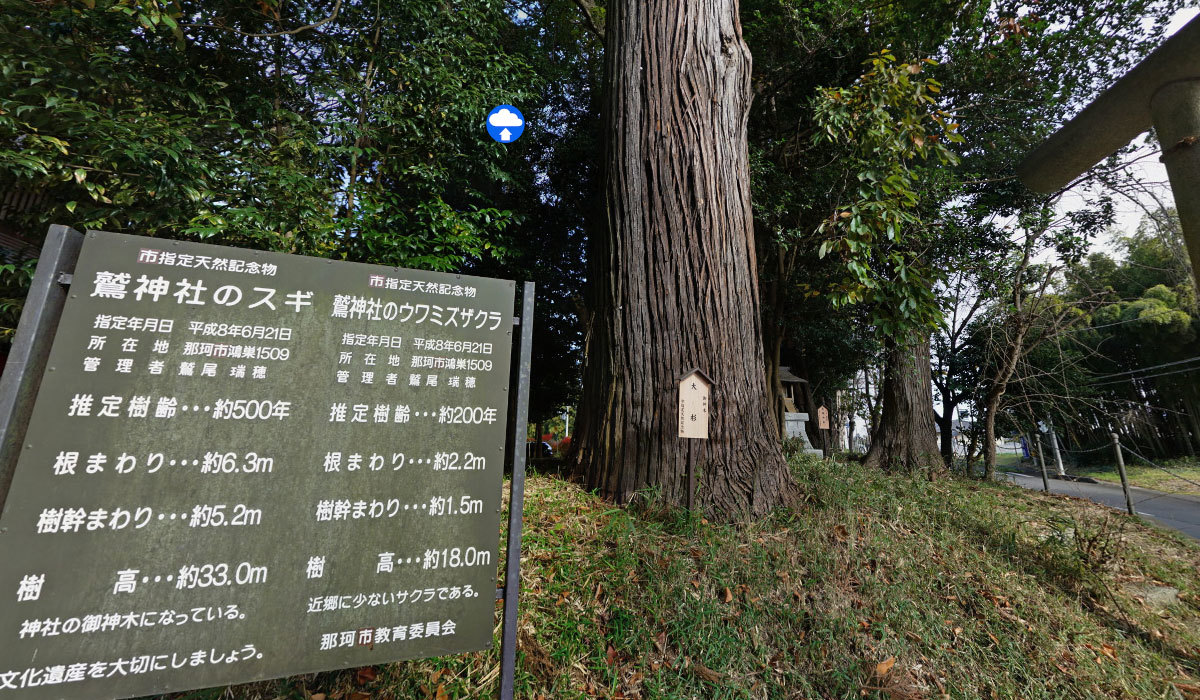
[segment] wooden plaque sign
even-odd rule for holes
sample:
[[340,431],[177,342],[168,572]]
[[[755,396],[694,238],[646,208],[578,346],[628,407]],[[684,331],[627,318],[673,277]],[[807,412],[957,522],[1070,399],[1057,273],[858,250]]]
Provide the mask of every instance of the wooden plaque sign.
[[708,434],[711,382],[701,370],[692,370],[679,382],[679,437],[707,439]]
[[829,411],[825,406],[819,407],[817,412],[818,424],[818,428],[822,430],[826,430],[830,429]]

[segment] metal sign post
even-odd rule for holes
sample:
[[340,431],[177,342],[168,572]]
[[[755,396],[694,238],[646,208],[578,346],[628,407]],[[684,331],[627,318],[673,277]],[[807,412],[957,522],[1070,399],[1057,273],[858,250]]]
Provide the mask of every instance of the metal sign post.
[[40,255],[38,264],[13,341],[0,383],[0,508],[4,505],[20,451],[20,445],[26,429],[60,315],[67,298],[67,287],[84,239],[84,235],[68,227],[55,225],[50,227]]
[[505,580],[503,588],[497,588],[497,597],[504,600],[501,649],[501,700],[512,700],[514,691],[518,601],[520,584],[520,563],[526,455],[525,445],[528,427],[528,409],[535,288],[534,282],[526,282],[523,287],[520,323],[521,333],[516,413],[513,424],[514,443],[513,470],[510,485],[510,506],[506,553]]

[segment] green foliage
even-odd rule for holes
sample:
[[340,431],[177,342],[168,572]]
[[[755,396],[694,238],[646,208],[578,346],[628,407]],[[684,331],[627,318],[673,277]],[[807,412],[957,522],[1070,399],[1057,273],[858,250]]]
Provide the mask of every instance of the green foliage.
[[[583,228],[599,166],[598,101],[590,96],[599,78],[599,46],[576,21],[578,8],[568,1],[529,4],[520,14],[502,0],[344,2],[332,17],[333,3],[313,0],[289,3],[189,2],[160,3],[155,0],[76,0],[58,3],[0,2],[0,190],[42,194],[41,204],[0,225],[36,242],[50,223],[411,267],[535,280],[540,285],[532,417],[547,417],[577,395],[582,335],[576,311],[581,305]],[[483,117],[500,102],[520,105],[532,123],[521,141],[503,146],[487,137]]]
[[392,3],[384,9],[357,8],[358,26],[371,27],[375,33],[341,33],[329,50],[333,73],[326,98],[338,104],[326,117],[339,138],[341,175],[349,181],[344,192],[348,236],[342,237],[340,255],[346,258],[437,269],[459,267],[464,260],[503,254],[502,234],[519,215],[508,205],[515,199],[501,189],[514,183],[510,168],[525,169],[509,152],[515,147],[493,143],[484,130],[484,116],[498,103],[522,104],[536,97],[539,81],[527,59],[504,48],[506,35],[513,28],[501,1],[440,4],[415,2]]
[[1070,270],[1070,293],[1075,299],[1095,295],[1102,299],[1092,314],[1089,331],[1083,339],[1091,345],[1103,348],[1103,355],[1091,364],[1097,374],[1108,374],[1157,364],[1200,354],[1197,333],[1200,316],[1183,252],[1182,237],[1174,212],[1166,211],[1149,216],[1136,233],[1116,240],[1124,252],[1124,259],[1116,260],[1104,254],[1093,255]]
[[[1004,426],[1017,431],[1028,430],[1033,422],[1049,415],[1061,429],[1069,449],[1087,450],[1108,443],[1110,431],[1119,431],[1125,444],[1162,459],[1194,453],[1191,416],[1200,414],[1200,384],[1196,383],[1194,359],[1200,355],[1200,317],[1175,213],[1168,210],[1149,214],[1133,235],[1112,235],[1114,253],[1098,252],[1067,266],[1062,284],[1047,297],[1053,314],[1069,313],[1070,328],[1052,341],[1025,354],[1020,372],[1025,378],[1004,397],[1010,409]],[[983,322],[996,324],[973,331],[982,339],[1003,332],[1003,324],[990,317]],[[1109,459],[1109,451],[1080,452],[1080,460]],[[1034,326],[1033,340],[1043,329]]]
[[[172,30],[115,2],[37,4],[7,1],[0,24],[0,55],[6,56],[0,74],[0,181],[11,188],[44,194],[44,204],[17,223],[35,240],[49,223],[71,223],[78,228],[100,228],[168,236],[202,238],[235,245],[312,252],[330,225],[332,192],[313,165],[319,135],[312,123],[293,112],[276,108],[254,89],[267,89],[251,63],[229,65],[221,47],[181,46]],[[273,145],[265,142],[264,120],[278,129]]]
[[158,3],[151,0],[79,0],[57,4],[0,0],[0,187],[43,194],[43,204],[13,223],[34,239],[52,222],[158,236],[199,239],[230,245],[446,270],[498,253],[497,238],[516,216],[489,187],[508,178],[504,149],[486,138],[482,117],[495,103],[520,100],[533,80],[525,62],[503,50],[503,33],[513,26],[502,1],[348,3],[331,19],[327,3],[262,4],[255,9],[233,2]]
[[940,83],[930,77],[918,77],[932,61],[898,64],[894,55],[886,50],[868,59],[868,71],[849,88],[826,88],[820,91],[815,104],[816,120],[824,131],[819,137],[843,147],[850,170],[856,170],[857,184],[836,213],[821,225],[828,238],[820,247],[819,255],[836,255],[848,274],[832,291],[835,305],[869,303],[875,325],[888,336],[900,336],[910,329],[933,326],[940,314],[934,289],[937,277],[924,255],[932,232],[921,216],[922,194],[933,174],[928,167],[955,165],[959,160],[947,144],[963,141],[951,116],[935,106]]
[[9,262],[0,264],[0,343],[6,344],[10,343],[14,334],[24,306],[25,300],[37,263],[36,259],[28,259],[21,262]]
[[507,36],[507,49],[524,58],[538,78],[529,87],[528,102],[537,108],[524,110],[532,126],[510,150],[510,177],[500,186],[514,216],[499,242],[506,252],[502,259],[483,260],[469,267],[472,273],[531,281],[537,285],[530,399],[530,421],[537,422],[549,420],[580,400],[582,364],[589,305],[585,302],[588,256],[586,251],[587,237],[603,223],[600,189],[603,150],[600,132],[602,45],[581,21],[580,9],[570,0],[524,3],[518,31]]
[[[1012,176],[1018,162],[1067,117],[1158,44],[1167,21],[1184,4],[1179,0],[1058,0],[1014,7],[985,2],[864,4],[844,1],[742,0],[744,32],[755,58],[754,99],[750,124],[753,198],[767,333],[776,324],[785,332],[783,363],[806,367],[815,377],[827,365],[869,366],[879,354],[871,343],[840,343],[837,338],[882,339],[894,325],[952,310],[956,296],[937,285],[940,270],[971,271],[961,283],[993,296],[1013,263],[1005,216],[1036,215],[1045,204]],[[824,90],[861,85],[857,65],[885,47],[895,56],[931,56],[938,60],[911,80],[934,77],[942,89],[921,107],[953,113],[964,142],[939,141],[959,158],[957,166],[916,158],[905,164],[920,206],[907,208],[904,197],[868,196],[876,208],[860,212],[860,219],[878,223],[877,249],[848,256],[837,250],[819,259],[819,246],[853,236],[842,216],[867,183],[856,179],[861,172],[875,173],[872,183],[884,182],[897,163],[886,147],[874,154],[823,138],[812,96]],[[914,298],[902,293],[878,306],[894,319],[877,319],[871,304],[832,307],[829,300],[877,294],[867,283],[889,290],[904,275],[923,279],[938,298],[931,301],[916,283]],[[1062,228],[1059,246],[1067,258],[1080,254],[1085,222]],[[889,222],[902,221],[905,213],[922,222],[899,232],[912,245],[904,249],[887,237]],[[1101,219],[1106,213],[1102,201],[1091,209]],[[851,117],[866,120],[873,115],[869,109]],[[903,160],[905,142],[893,143]],[[850,375],[830,375],[834,385]]]

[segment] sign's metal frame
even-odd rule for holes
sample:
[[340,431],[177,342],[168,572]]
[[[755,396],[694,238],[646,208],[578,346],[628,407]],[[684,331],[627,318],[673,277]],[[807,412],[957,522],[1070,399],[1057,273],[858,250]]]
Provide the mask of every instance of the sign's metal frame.
[[518,599],[520,584],[520,565],[526,455],[529,393],[535,289],[534,282],[525,282],[523,286],[521,314],[518,318],[521,326],[516,414],[513,418],[513,471],[510,484],[510,504],[507,540],[504,586],[497,589],[497,598],[504,601],[502,623],[500,700],[512,700],[514,694]]
[[3,373],[0,377],[0,509],[4,505],[17,463],[21,444],[29,424],[40,382],[67,297],[67,288],[84,240],[84,235],[68,227],[55,225],[49,228]]
[[[5,503],[48,357],[85,235],[67,226],[54,225],[49,228],[0,383],[0,510]],[[512,700],[514,691],[521,545],[526,457],[525,443],[527,428],[535,288],[534,282],[524,282],[521,314],[513,320],[521,327],[519,353],[514,359],[518,362],[515,416],[511,416],[513,436],[513,470],[510,486],[510,507],[507,537],[504,586],[496,589],[496,599],[504,602],[502,618],[500,700]]]

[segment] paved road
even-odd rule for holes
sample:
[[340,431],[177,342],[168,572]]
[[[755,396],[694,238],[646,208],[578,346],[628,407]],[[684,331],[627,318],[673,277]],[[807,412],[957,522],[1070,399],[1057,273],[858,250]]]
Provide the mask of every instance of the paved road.
[[[1158,491],[1136,487],[1130,487],[1135,510],[1140,515],[1200,540],[1200,497],[1169,495]],[[1050,492],[1084,498],[1125,511],[1126,506],[1121,486],[1117,484],[1080,482],[1050,479]],[[1029,489],[1042,490],[1042,477],[1011,472],[1003,472],[1013,483]]]

